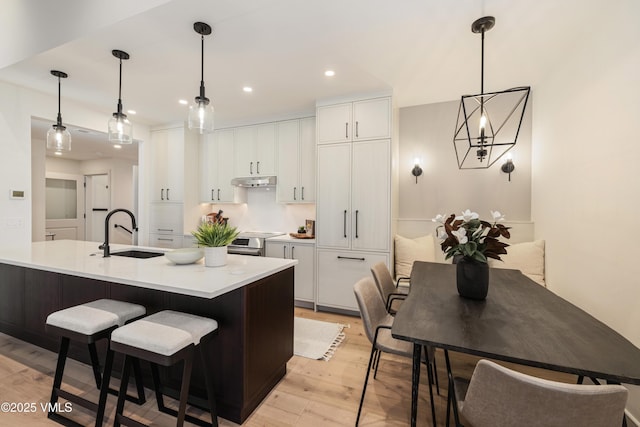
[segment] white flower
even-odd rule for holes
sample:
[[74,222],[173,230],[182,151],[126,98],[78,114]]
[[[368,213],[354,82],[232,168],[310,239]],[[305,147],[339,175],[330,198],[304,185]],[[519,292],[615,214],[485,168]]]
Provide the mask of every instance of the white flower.
[[456,220],[462,220],[465,222],[479,218],[479,216],[476,212],[472,212],[468,209],[463,212],[462,211],[462,216],[458,216],[457,215]]
[[441,214],[437,214],[435,218],[432,218],[432,222],[437,222],[443,225],[446,218],[445,216]]
[[503,214],[502,214],[498,211],[491,211],[491,214],[493,218],[494,222],[502,221],[505,219]]
[[457,230],[452,230],[452,234],[456,237],[459,242],[459,244],[463,244],[467,243],[468,239],[466,235],[466,229],[465,229],[461,227]]

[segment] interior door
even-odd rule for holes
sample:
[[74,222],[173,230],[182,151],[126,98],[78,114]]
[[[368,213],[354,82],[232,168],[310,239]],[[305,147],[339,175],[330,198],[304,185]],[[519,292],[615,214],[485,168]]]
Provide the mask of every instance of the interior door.
[[84,177],[81,175],[75,175],[47,172],[45,186],[45,217],[46,239],[51,240],[69,239],[72,240],[85,240],[84,201]]
[[107,214],[110,209],[110,194],[109,174],[100,174],[98,175],[89,175],[85,176],[86,204],[85,202],[86,224],[86,240],[100,242],[104,242],[104,223]]

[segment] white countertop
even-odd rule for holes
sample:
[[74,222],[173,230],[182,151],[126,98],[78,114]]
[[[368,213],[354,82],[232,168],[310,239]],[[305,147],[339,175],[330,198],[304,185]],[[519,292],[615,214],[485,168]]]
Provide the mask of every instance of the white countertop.
[[[146,288],[205,298],[213,298],[298,264],[296,260],[228,254],[227,265],[221,267],[205,267],[203,259],[194,264],[176,265],[163,256],[145,259],[140,259],[117,256],[103,258],[102,251],[97,248],[101,243],[67,240],[33,242],[30,247],[19,249],[0,249],[0,263],[8,264],[107,281]],[[132,248],[167,252],[170,250],[118,244],[110,244],[111,253]]]

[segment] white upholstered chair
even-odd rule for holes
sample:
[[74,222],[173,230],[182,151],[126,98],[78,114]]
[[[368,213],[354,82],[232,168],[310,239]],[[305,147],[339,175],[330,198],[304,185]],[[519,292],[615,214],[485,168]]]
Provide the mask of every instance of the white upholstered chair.
[[[568,384],[542,379],[514,371],[487,360],[480,360],[476,366],[470,382],[456,379],[454,385],[457,403],[457,408],[466,421],[466,427],[509,427],[513,426],[550,427],[584,426],[595,427],[620,427],[622,423],[627,396],[627,389],[620,385],[590,385]],[[461,424],[454,404],[454,414],[457,426]]]
[[385,263],[383,262],[378,262],[371,267],[371,271],[376,285],[380,293],[385,304],[386,310],[390,313],[395,313],[401,304],[401,300],[406,298],[408,293],[408,287],[400,287],[393,283],[393,279]]

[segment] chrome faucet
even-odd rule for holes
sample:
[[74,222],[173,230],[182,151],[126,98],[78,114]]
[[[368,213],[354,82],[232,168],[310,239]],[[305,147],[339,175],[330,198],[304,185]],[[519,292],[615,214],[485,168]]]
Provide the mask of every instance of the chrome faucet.
[[105,240],[103,244],[99,246],[99,249],[103,249],[103,257],[110,257],[109,236],[109,222],[112,215],[118,212],[124,212],[128,214],[131,218],[132,222],[132,231],[137,231],[137,227],[135,218],[134,214],[130,211],[126,209],[114,209],[108,213],[105,219]]

